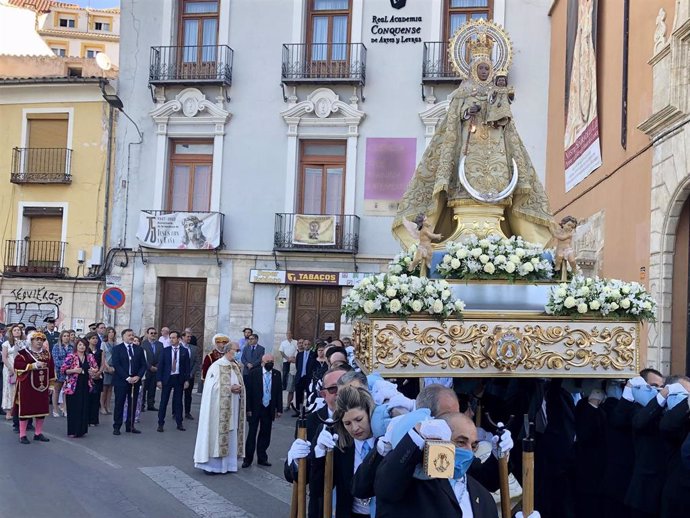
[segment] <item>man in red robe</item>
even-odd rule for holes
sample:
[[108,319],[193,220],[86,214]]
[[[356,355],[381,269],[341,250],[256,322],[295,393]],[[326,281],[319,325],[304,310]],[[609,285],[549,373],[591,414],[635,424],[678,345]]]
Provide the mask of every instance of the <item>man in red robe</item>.
[[210,367],[217,360],[224,356],[223,350],[225,346],[230,341],[228,336],[221,334],[216,334],[213,338],[215,348],[208,354],[204,358],[201,371],[201,381],[203,382]]
[[31,335],[29,346],[18,353],[14,362],[14,367],[17,377],[17,388],[14,409],[19,417],[20,439],[21,444],[29,444],[27,433],[28,419],[35,418],[35,428],[34,441],[45,442],[50,440],[42,434],[44,419],[49,413],[50,395],[55,379],[55,368],[50,352],[44,349],[43,345],[46,339],[45,335],[40,332],[35,332]]

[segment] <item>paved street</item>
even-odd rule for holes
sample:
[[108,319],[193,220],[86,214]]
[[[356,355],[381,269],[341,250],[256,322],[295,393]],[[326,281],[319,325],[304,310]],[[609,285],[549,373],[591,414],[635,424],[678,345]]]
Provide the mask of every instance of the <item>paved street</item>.
[[[52,442],[21,445],[12,430],[10,421],[1,421],[0,428],[0,516],[25,517],[48,516],[56,518],[77,516],[100,517],[171,517],[180,518],[209,517],[239,518],[288,516],[291,488],[282,477],[282,465],[292,438],[295,421],[288,413],[275,422],[269,456],[272,467],[266,468],[254,465],[235,474],[208,476],[193,467],[193,452],[198,421],[185,421],[186,432],[177,431],[173,420],[166,420],[166,432],[156,433],[157,412],[144,412],[139,426],[143,434],[134,436],[123,431],[120,437],[112,436],[112,416],[101,416],[101,426],[91,427],[87,436],[80,439],[66,438],[66,418],[47,418],[44,432]],[[193,416],[197,417],[200,395],[194,394]]]

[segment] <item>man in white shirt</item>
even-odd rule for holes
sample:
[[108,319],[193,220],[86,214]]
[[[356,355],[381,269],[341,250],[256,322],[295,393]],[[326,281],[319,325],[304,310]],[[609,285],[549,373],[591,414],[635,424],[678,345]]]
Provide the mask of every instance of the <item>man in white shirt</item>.
[[[281,342],[279,349],[282,359],[282,389],[288,391],[287,406],[284,411],[288,411],[292,402],[294,395],[294,376],[296,373],[296,365],[295,365],[297,349],[297,341],[293,339],[292,333],[289,329],[286,333],[286,339]],[[292,390],[289,389],[288,378],[291,373],[293,377]]]
[[170,336],[169,338],[170,329],[167,327],[161,327],[161,332],[159,337],[159,341],[162,343],[164,348],[170,347],[171,343]]

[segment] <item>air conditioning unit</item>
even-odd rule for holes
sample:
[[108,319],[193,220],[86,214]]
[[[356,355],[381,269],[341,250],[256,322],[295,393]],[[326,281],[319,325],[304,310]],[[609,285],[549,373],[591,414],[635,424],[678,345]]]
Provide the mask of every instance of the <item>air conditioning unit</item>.
[[101,266],[103,262],[103,247],[99,246],[93,246],[92,251],[91,258],[88,266]]

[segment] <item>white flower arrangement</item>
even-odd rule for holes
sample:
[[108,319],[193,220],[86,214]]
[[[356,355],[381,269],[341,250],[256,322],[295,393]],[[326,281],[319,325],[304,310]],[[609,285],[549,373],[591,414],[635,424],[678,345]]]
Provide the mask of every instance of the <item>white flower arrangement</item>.
[[419,276],[421,272],[420,265],[412,272],[409,271],[409,266],[412,262],[417,248],[417,244],[412,244],[409,248],[398,253],[388,265],[388,272],[394,275],[400,275],[404,273],[406,274]]
[[446,252],[441,262],[437,265],[437,270],[442,277],[448,279],[492,279],[538,281],[551,279],[553,275],[553,266],[551,260],[544,255],[543,246],[525,241],[520,237],[504,238],[494,235],[481,239],[473,234],[463,241],[449,243],[446,248]]
[[448,283],[444,280],[437,280],[402,274],[381,273],[374,276],[365,277],[354,286],[343,300],[342,307],[342,313],[349,319],[359,318],[375,314],[380,315],[391,315],[404,317],[413,313],[427,313],[438,319],[443,319],[455,314],[461,313],[464,309],[464,303],[460,300],[453,297]]
[[632,318],[639,321],[649,321],[654,322],[657,308],[657,303],[641,284],[613,279],[587,278],[580,276],[576,276],[568,283],[561,283],[550,290],[547,303],[545,309],[547,314],[562,316],[566,315],[599,316]]

